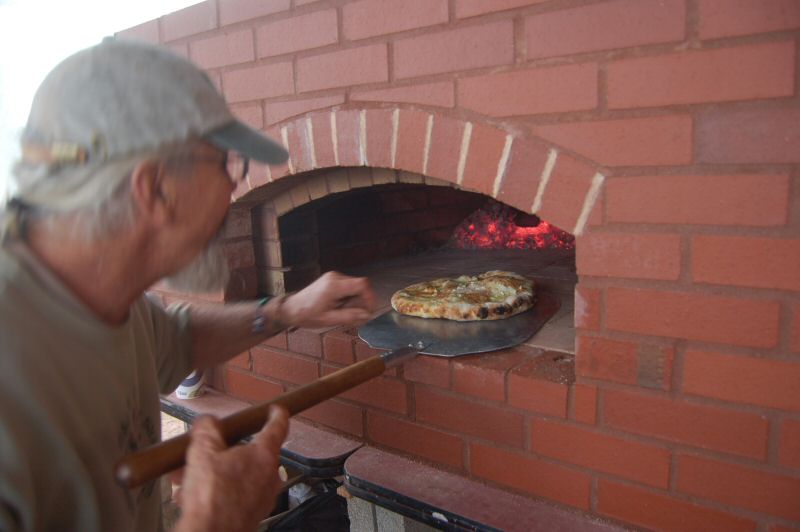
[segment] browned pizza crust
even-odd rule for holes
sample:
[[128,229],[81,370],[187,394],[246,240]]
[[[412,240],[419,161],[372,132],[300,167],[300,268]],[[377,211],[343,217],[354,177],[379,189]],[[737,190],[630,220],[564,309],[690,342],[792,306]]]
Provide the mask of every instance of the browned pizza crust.
[[455,278],[442,278],[415,284],[398,291],[391,298],[392,307],[399,313],[426,318],[441,318],[460,321],[491,320],[507,318],[531,308],[535,304],[534,282],[520,275],[510,272],[494,270],[477,276],[462,276]]

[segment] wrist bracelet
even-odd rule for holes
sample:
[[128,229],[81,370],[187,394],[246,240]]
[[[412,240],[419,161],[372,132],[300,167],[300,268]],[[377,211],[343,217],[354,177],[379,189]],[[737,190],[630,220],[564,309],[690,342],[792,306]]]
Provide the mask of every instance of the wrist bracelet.
[[266,328],[266,317],[265,317],[262,309],[267,303],[270,299],[268,296],[259,300],[257,304],[256,312],[251,326],[251,332],[254,334],[259,334],[265,332]]
[[284,302],[289,296],[289,294],[283,294],[272,298],[268,297],[260,299],[257,305],[256,313],[251,326],[251,332],[254,334],[259,334],[267,332],[267,321],[262,308],[271,300],[275,299],[277,303],[275,311],[275,316],[272,321],[275,329],[274,334],[284,329],[288,329],[289,333],[297,329],[296,327],[289,327],[281,321],[281,310]]

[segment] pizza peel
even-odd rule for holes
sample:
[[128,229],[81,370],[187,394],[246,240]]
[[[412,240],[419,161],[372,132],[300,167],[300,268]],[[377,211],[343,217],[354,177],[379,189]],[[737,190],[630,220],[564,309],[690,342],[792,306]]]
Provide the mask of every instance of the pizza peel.
[[[399,365],[419,354],[452,357],[469,354],[482,353],[512,347],[526,341],[555,314],[560,305],[558,298],[546,293],[540,293],[534,308],[507,319],[476,322],[461,322],[439,319],[425,319],[401,315],[393,311],[381,315],[360,328],[358,335],[372,347],[388,351],[344,367],[315,381],[284,393],[267,402],[249,407],[219,420],[221,434],[228,445],[232,445],[260,430],[268,418],[270,405],[278,404],[294,415],[382,374],[388,368]],[[128,488],[140,486],[184,465],[186,452],[190,439],[189,432],[125,456],[117,464],[115,475],[121,485]]]
[[[248,407],[219,420],[218,428],[227,445],[233,445],[259,431],[268,419],[270,406],[274,404],[284,407],[290,415],[294,415],[382,374],[386,369],[400,365],[417,355],[421,346],[414,345],[401,347],[357,362],[322,377],[317,380],[286,392],[266,402]],[[186,453],[190,440],[190,432],[155,444],[124,456],[116,465],[114,474],[119,484],[127,488],[135,488],[185,465]]]
[[506,319],[481,321],[469,321],[463,322],[444,319],[429,319],[404,315],[391,310],[377,317],[361,327],[358,332],[360,338],[375,349],[390,350],[401,346],[418,345],[424,346],[418,353],[435,356],[450,357],[489,352],[516,346],[527,340],[540,329],[560,308],[560,300],[552,294],[545,292],[537,294],[537,301],[531,309]]

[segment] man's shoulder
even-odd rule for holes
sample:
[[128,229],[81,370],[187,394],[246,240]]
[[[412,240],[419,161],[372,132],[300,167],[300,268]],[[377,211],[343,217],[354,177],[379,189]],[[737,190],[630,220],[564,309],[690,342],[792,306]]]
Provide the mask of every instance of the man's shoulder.
[[19,260],[3,246],[0,246],[0,307],[17,304],[20,297],[20,291],[16,289],[20,284],[20,278],[21,272]]
[[19,264],[17,257],[4,245],[0,245],[0,277],[2,277],[18,270]]
[[25,339],[27,343],[47,340],[48,336],[37,335],[35,331],[44,329],[43,322],[47,321],[46,298],[31,276],[27,273],[19,259],[11,252],[0,245],[0,347],[5,351],[16,346]]

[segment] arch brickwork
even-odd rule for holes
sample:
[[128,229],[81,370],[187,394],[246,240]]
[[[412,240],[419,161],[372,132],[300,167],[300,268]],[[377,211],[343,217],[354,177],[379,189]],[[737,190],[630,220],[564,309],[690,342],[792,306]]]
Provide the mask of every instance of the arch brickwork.
[[[267,133],[283,142],[291,155],[286,164],[278,167],[257,166],[233,194],[234,202],[246,202],[254,190],[313,170],[342,167],[366,167],[390,169],[421,175],[448,183],[457,188],[487,195],[525,212],[538,215],[549,222],[579,236],[591,222],[590,216],[604,184],[604,174],[598,166],[582,160],[539,138],[524,135],[493,124],[450,117],[446,113],[396,107],[369,108],[328,109],[293,118],[270,128]],[[290,195],[297,206],[325,194],[318,179],[309,183],[299,182]],[[378,184],[395,182],[391,175],[377,173]]]

